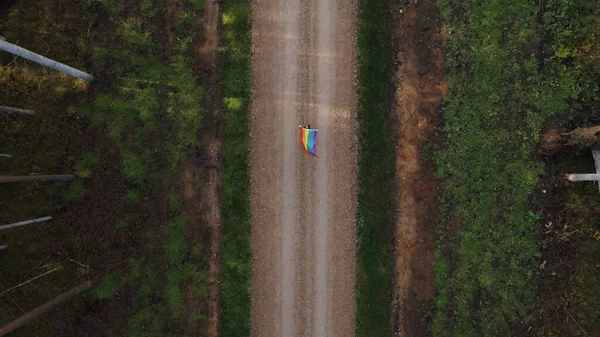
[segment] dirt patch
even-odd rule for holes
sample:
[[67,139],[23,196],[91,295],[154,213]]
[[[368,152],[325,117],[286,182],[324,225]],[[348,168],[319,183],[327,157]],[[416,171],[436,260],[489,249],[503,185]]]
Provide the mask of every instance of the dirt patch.
[[194,43],[195,71],[198,77],[203,79],[206,90],[204,103],[205,115],[202,128],[198,131],[194,155],[185,162],[182,179],[183,183],[184,208],[189,220],[189,239],[205,245],[203,249],[208,254],[206,281],[208,285],[208,297],[204,294],[187,293],[188,301],[191,309],[200,307],[207,317],[197,326],[191,326],[190,330],[197,331],[200,336],[214,337],[218,336],[219,313],[220,313],[219,300],[220,285],[219,280],[221,249],[222,221],[220,201],[223,138],[222,134],[221,91],[221,67],[218,49],[220,44],[222,3],[218,1],[205,0],[203,28],[199,38]]
[[[538,246],[542,254],[536,274],[536,281],[540,303],[539,314],[525,335],[543,336],[547,335],[576,336],[584,335],[595,336],[585,325],[593,321],[582,308],[591,303],[598,303],[591,290],[586,292],[589,282],[595,282],[591,274],[586,274],[588,260],[594,260],[590,243],[594,241],[590,224],[598,223],[594,218],[597,213],[598,187],[594,182],[568,182],[563,178],[566,173],[591,173],[595,171],[591,150],[582,146],[566,146],[556,143],[557,136],[574,129],[584,117],[578,115],[572,120],[568,119],[572,116],[556,115],[546,120],[538,149],[538,159],[543,160],[546,166],[546,174],[540,182],[532,199],[535,212],[541,212],[542,217],[539,223]],[[581,298],[586,305],[581,305]]]
[[396,13],[396,35],[395,40],[397,51],[395,81],[396,85],[395,108],[397,123],[397,143],[396,178],[398,189],[396,195],[397,213],[395,252],[394,291],[392,306],[392,316],[395,336],[426,336],[426,328],[422,321],[423,312],[434,296],[434,235],[436,216],[436,203],[439,187],[434,175],[435,168],[432,160],[425,155],[424,145],[433,143],[436,131],[441,123],[441,106],[446,90],[445,75],[443,59],[444,28],[434,0],[423,0],[418,2],[403,2]]
[[183,208],[188,216],[188,240],[192,243],[201,245],[203,250],[207,256],[203,263],[202,269],[206,271],[206,283],[209,289],[208,294],[199,294],[191,291],[187,293],[188,303],[191,310],[199,308],[205,314],[206,318],[196,325],[190,321],[188,327],[188,331],[196,331],[199,336],[217,336],[219,306],[218,308],[219,288],[218,280],[220,260],[221,213],[220,203],[221,169],[222,165],[221,158],[221,150],[222,138],[216,130],[209,127],[200,130],[197,141],[197,145],[194,155],[184,164],[182,181],[183,181]]

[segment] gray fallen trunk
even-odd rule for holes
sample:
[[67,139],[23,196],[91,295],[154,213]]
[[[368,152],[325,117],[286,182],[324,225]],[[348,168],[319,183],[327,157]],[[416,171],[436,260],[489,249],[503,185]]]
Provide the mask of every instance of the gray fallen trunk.
[[566,179],[570,181],[600,181],[600,174],[566,174]]
[[[584,181],[597,181],[599,185],[600,190],[600,149],[596,148],[593,148],[592,151],[596,172],[595,174],[565,174],[565,179],[575,182]],[[600,132],[600,129],[599,131],[596,132]]]
[[45,66],[53,69],[70,75],[79,78],[88,82],[92,82],[94,79],[92,75],[86,73],[66,65],[45,57],[18,46],[5,41],[4,39],[0,38],[0,50],[2,50],[13,54]]
[[69,181],[74,179],[74,175],[31,175],[27,176],[0,176],[0,183],[20,182],[43,181]]
[[19,222],[0,226],[0,230],[8,229],[16,227],[24,226],[30,224],[38,223],[48,221],[52,219],[51,215],[46,217],[38,218]]
[[0,154],[0,158],[12,158],[12,156],[7,154]]
[[21,109],[7,106],[1,106],[0,104],[0,111],[4,111],[10,113],[15,113],[27,115],[34,115],[34,111],[32,110]]
[[48,311],[54,307],[91,288],[93,284],[92,281],[87,281],[85,282],[45,303],[34,309],[24,314],[18,318],[11,322],[0,328],[0,336],[3,336],[11,332],[20,327],[30,320]]

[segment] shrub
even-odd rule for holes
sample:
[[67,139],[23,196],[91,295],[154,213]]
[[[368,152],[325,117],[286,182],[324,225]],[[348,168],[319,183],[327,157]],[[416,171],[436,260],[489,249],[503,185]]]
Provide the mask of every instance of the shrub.
[[[440,243],[437,254],[436,271],[437,303],[432,325],[433,336],[488,336],[509,335],[516,329],[525,329],[531,321],[535,303],[533,278],[540,254],[536,246],[536,227],[540,215],[530,210],[529,199],[544,169],[534,158],[534,152],[544,121],[554,113],[572,111],[572,99],[586,96],[581,85],[581,73],[575,68],[567,68],[564,57],[567,49],[559,36],[570,35],[571,20],[555,21],[552,12],[561,11],[556,7],[587,6],[569,1],[548,1],[548,7],[520,0],[454,2],[441,0],[439,4],[450,31],[446,61],[448,86],[444,112],[446,141],[444,150],[437,154],[438,176],[444,178],[441,210],[440,239],[445,237],[446,223],[457,218],[460,222],[456,236]],[[544,54],[548,41],[553,54]]]
[[110,273],[106,274],[100,284],[92,290],[92,296],[98,299],[105,299],[110,298],[122,287],[124,279],[122,276],[116,273]]

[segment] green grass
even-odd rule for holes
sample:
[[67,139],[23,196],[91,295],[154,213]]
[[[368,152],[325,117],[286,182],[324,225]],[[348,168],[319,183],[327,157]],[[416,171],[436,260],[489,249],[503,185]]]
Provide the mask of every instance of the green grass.
[[358,198],[357,221],[358,228],[357,267],[357,290],[356,333],[358,337],[367,336],[390,336],[392,332],[389,311],[392,288],[391,278],[392,268],[393,200],[392,191],[394,172],[394,155],[392,134],[388,126],[393,87],[390,78],[392,62],[391,38],[392,26],[391,10],[393,1],[358,0],[358,95],[359,149]]
[[248,136],[248,121],[251,81],[251,64],[250,5],[247,0],[225,0],[224,5],[223,21],[225,38],[223,47],[225,55],[224,94],[225,116],[225,136],[224,153],[225,169],[223,175],[222,207],[224,216],[223,257],[221,288],[222,318],[220,325],[220,335],[230,337],[250,335],[250,295],[249,291],[251,275],[250,226],[250,212],[248,159],[250,146]]
[[452,220],[460,223],[455,237],[442,241],[436,254],[436,306],[431,327],[434,336],[501,336],[527,329],[532,320],[536,290],[533,281],[540,255],[536,245],[538,214],[531,211],[530,198],[544,168],[534,157],[534,150],[544,121],[554,113],[574,111],[571,102],[589,97],[593,90],[580,67],[574,66],[573,60],[578,52],[563,45],[568,41],[569,46],[580,46],[588,38],[576,28],[579,16],[568,16],[568,22],[554,16],[566,10],[585,13],[584,4],[573,1],[549,1],[543,6],[529,1],[517,0],[463,2],[442,0],[438,4],[451,33],[448,38],[446,59],[448,88],[444,111],[446,143],[444,149],[437,157],[440,178],[444,178],[440,210],[442,214],[438,231],[441,239],[447,236],[446,224]]

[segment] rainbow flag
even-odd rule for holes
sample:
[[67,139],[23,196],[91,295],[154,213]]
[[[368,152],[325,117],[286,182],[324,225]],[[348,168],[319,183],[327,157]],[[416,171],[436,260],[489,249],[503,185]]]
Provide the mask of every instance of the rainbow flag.
[[310,156],[317,157],[316,150],[317,135],[318,129],[309,129],[299,126],[300,130],[300,138],[304,151]]

